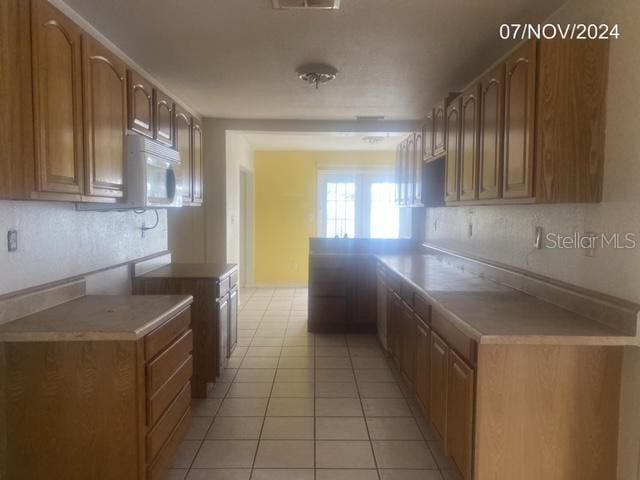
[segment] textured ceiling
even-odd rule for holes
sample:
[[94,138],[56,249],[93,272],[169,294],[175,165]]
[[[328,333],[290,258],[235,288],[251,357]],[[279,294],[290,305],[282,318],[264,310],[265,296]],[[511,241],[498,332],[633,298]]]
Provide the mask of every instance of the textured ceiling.
[[[272,10],[271,0],[65,0],[68,5],[106,36],[130,57],[195,109],[207,116],[226,118],[348,119],[358,115],[383,115],[391,119],[416,119],[423,116],[427,105],[450,90],[460,88],[510,48],[512,44],[499,39],[498,31],[500,23],[537,22],[546,18],[562,4],[565,0],[343,0],[339,11]],[[296,67],[307,62],[328,62],[341,72],[335,81],[316,90],[300,81],[295,74]]]
[[[319,133],[289,132],[238,132],[247,140],[254,150],[259,151],[386,151],[395,151],[397,144],[408,133],[395,132],[391,133],[373,132],[323,132]],[[371,137],[380,138],[378,143],[369,143],[366,139]]]

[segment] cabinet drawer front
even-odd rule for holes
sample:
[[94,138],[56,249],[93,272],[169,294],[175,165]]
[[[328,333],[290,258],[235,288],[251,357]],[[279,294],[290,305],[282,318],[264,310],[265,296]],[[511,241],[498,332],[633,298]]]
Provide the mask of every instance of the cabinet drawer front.
[[170,437],[160,451],[153,464],[148,467],[148,472],[147,476],[148,480],[165,480],[167,472],[173,461],[175,455],[180,444],[188,431],[191,421],[190,410],[187,410],[180,420]]
[[229,277],[223,279],[221,279],[218,284],[218,298],[220,298],[227,294],[230,288]]
[[229,278],[230,283],[230,287],[232,288],[236,285],[238,284],[238,271],[233,271],[235,272],[232,272]]
[[431,321],[431,306],[426,299],[424,299],[420,294],[415,293],[413,299],[413,309],[423,322],[430,323]]
[[187,360],[183,363],[170,379],[151,397],[148,397],[147,422],[148,426],[153,426],[182,389],[190,380],[193,372],[193,357],[189,356]]
[[188,357],[193,349],[193,335],[190,329],[177,340],[150,362],[146,367],[147,377],[147,394],[152,397],[157,391],[176,371]]
[[432,318],[431,327],[438,333],[453,350],[457,352],[459,356],[472,365],[475,365],[476,359],[477,346],[476,342],[457,329],[454,325],[437,311],[433,310],[431,318]]
[[154,460],[160,450],[177,426],[184,415],[190,409],[191,393],[191,384],[187,383],[169,407],[166,413],[162,416],[154,427],[147,435],[146,443],[147,453],[147,457],[150,462]]
[[176,337],[189,328],[191,318],[190,315],[190,307],[183,311],[154,330],[145,337],[145,360],[149,360],[167,347]]

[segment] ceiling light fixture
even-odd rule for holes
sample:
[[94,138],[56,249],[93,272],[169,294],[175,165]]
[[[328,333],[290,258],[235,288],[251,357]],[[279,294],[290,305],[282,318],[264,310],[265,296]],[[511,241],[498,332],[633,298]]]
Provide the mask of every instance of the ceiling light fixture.
[[371,145],[374,145],[380,143],[386,138],[382,136],[364,136],[363,138],[362,136],[362,141],[367,143]]
[[330,65],[322,64],[307,64],[298,68],[297,71],[299,78],[309,84],[314,85],[318,89],[320,84],[326,83],[335,79],[338,72],[338,70]]

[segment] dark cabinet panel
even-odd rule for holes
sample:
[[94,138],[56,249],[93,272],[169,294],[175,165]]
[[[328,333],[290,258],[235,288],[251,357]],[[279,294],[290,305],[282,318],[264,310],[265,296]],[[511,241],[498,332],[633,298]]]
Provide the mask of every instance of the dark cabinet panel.
[[174,118],[175,138],[176,148],[180,154],[181,164],[178,171],[180,176],[180,184],[183,200],[183,204],[190,204],[192,200],[193,164],[192,117],[183,107],[176,105],[175,109]]
[[480,113],[480,84],[475,84],[462,94],[461,113],[460,154],[460,174],[459,199],[462,201],[475,200],[477,196],[478,149],[478,145],[480,129],[479,115]]
[[229,331],[228,335],[229,341],[228,356],[231,356],[237,345],[238,335],[238,287],[233,287],[229,293]]
[[127,97],[126,64],[94,39],[85,35],[83,39],[84,95],[85,173],[86,195],[102,197],[119,198],[125,197],[125,174],[126,170],[125,139],[127,127]]
[[416,396],[422,408],[425,415],[429,416],[430,396],[430,356],[429,352],[430,332],[430,328],[417,316],[416,321],[415,375],[415,388]]
[[154,89],[154,122],[155,126],[154,133],[154,139],[166,145],[173,147],[174,145],[174,131],[173,127],[174,109],[174,103],[167,95],[156,89]]
[[430,339],[430,402],[431,422],[434,427],[442,439],[446,439],[447,429],[447,376],[449,349],[447,345],[436,333],[432,331]]
[[81,45],[82,30],[46,0],[37,0],[33,2],[32,19],[32,60],[34,105],[35,147],[37,190],[41,192],[67,194],[84,194],[83,166],[84,162],[83,140],[82,87]]
[[511,55],[506,62],[505,101],[504,148],[503,198],[527,198],[533,196],[533,162],[534,144],[533,139],[535,124],[536,41],[529,41]]
[[496,199],[501,197],[501,185],[503,162],[503,147],[504,89],[505,67],[502,63],[481,80],[481,99],[479,165],[479,191],[478,195],[480,199]]
[[448,105],[446,112],[446,147],[445,170],[446,170],[445,199],[448,202],[456,202],[459,198],[459,175],[460,153],[461,113],[461,96]]
[[127,75],[128,83],[128,111],[129,129],[153,139],[155,126],[154,119],[153,86],[145,79],[135,71],[129,70]]

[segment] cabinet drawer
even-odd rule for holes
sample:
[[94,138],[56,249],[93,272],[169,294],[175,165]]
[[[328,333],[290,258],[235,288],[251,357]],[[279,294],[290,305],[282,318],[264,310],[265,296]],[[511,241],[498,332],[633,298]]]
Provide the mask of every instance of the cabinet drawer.
[[162,385],[170,378],[189,356],[193,349],[193,335],[191,330],[188,330],[165,350],[154,358],[151,362],[147,364],[146,370],[147,392],[148,396],[153,396]]
[[147,476],[148,480],[166,480],[167,471],[173,463],[174,457],[180,444],[185,436],[189,428],[191,420],[190,410],[187,410],[180,420],[167,441],[161,449],[152,465],[148,467],[148,471]]
[[426,299],[419,294],[414,292],[413,303],[413,309],[421,319],[423,321],[427,323],[431,323],[431,306]]
[[220,298],[227,294],[230,288],[230,279],[231,278],[227,277],[226,278],[220,279],[218,285],[218,298]]
[[169,407],[163,416],[159,420],[152,430],[147,435],[146,444],[148,463],[151,463],[174,430],[184,415],[190,409],[191,393],[191,384],[187,383]]
[[190,308],[188,308],[183,311],[154,330],[145,337],[145,360],[149,360],[167,347],[176,337],[189,328],[191,319]]
[[431,316],[432,320],[431,325],[433,329],[440,335],[453,350],[457,352],[459,356],[472,365],[476,365],[477,347],[477,343],[463,333],[441,314],[434,309]]
[[408,306],[412,306],[413,302],[414,289],[412,285],[402,280],[400,284],[400,289],[399,293],[401,297]]
[[152,396],[148,396],[147,407],[147,425],[153,426],[182,389],[190,380],[193,372],[193,357],[189,356],[188,358],[159,390]]
[[232,272],[229,278],[230,286],[230,288],[232,288],[236,285],[238,284],[238,272],[237,270]]

